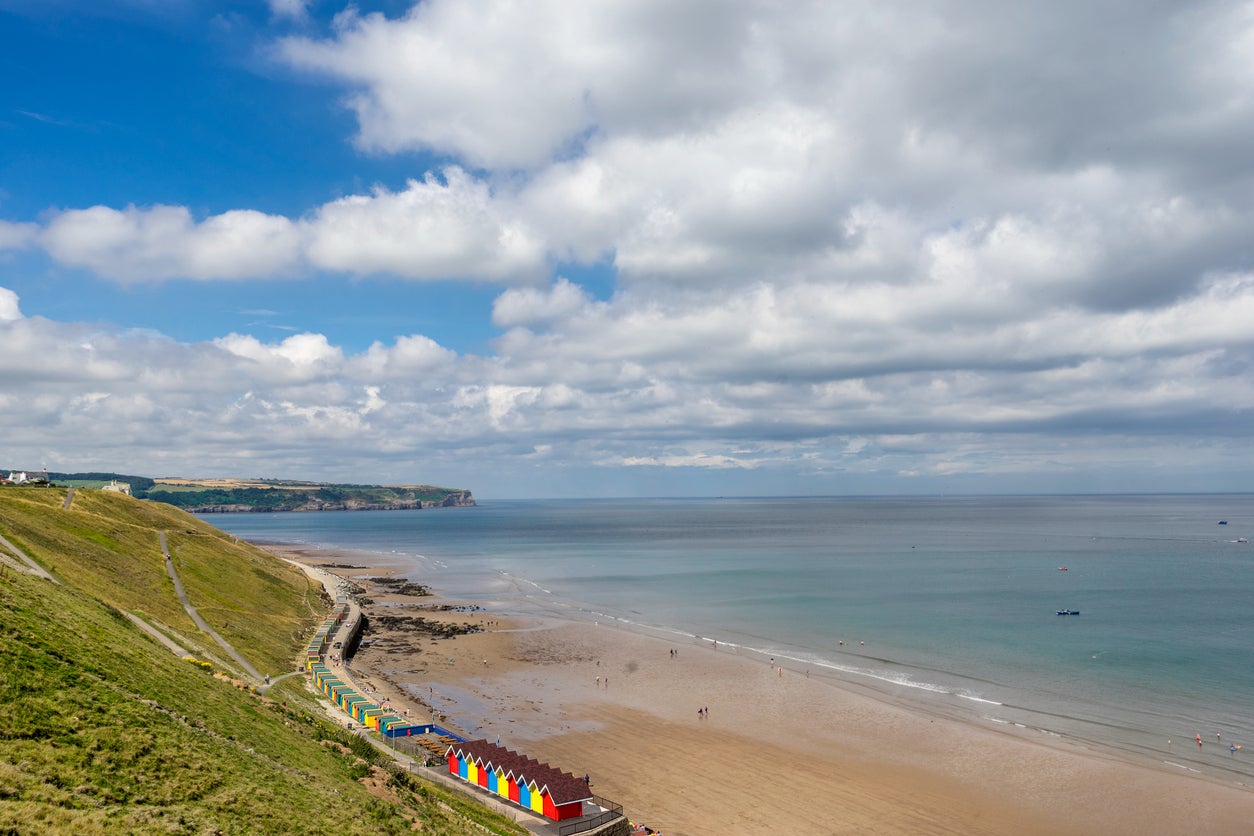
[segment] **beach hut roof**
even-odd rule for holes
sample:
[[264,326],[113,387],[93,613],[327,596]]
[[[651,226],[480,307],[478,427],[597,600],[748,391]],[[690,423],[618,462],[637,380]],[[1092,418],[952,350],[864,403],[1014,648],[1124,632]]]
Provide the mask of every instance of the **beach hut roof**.
[[517,782],[533,786],[550,795],[555,805],[560,806],[578,801],[590,800],[592,796],[585,781],[551,766],[485,740],[474,740],[449,745],[448,751],[461,758],[490,766],[514,777]]

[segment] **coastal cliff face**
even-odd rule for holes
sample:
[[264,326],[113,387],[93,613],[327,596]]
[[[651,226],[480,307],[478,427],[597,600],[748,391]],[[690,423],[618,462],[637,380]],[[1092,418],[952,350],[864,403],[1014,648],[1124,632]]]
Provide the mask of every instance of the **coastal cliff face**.
[[396,499],[385,501],[375,501],[357,498],[348,498],[331,501],[305,498],[286,504],[263,507],[241,503],[220,503],[188,508],[191,513],[258,513],[281,512],[337,511],[389,510],[422,510],[442,508],[473,507],[477,504],[469,490],[452,491],[444,498],[436,500]]

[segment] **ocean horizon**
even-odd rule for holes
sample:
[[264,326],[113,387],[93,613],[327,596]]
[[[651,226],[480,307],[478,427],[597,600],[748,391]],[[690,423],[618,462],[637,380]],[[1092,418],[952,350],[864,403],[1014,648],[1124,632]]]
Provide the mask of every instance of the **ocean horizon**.
[[1254,689],[1254,552],[1247,540],[1254,525],[1254,496],[1242,494],[491,500],[470,509],[205,515],[208,522],[243,539],[360,551],[447,596],[506,614],[547,614],[575,620],[608,621],[684,641],[705,641],[803,670],[829,673],[848,685],[929,712],[1087,743],[1179,769],[1246,784],[1254,775],[1254,722],[1248,700]]

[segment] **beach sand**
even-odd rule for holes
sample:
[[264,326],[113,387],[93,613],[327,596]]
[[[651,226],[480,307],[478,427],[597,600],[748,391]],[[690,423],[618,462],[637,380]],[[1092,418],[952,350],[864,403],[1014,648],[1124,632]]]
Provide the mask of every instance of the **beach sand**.
[[[369,643],[350,662],[356,677],[424,721],[433,713],[451,728],[507,746],[580,776],[591,775],[594,793],[623,805],[629,817],[669,836],[712,834],[1058,834],[1239,834],[1254,829],[1254,790],[1195,775],[1168,765],[1131,762],[1112,753],[1005,727],[929,715],[829,673],[776,667],[770,661],[694,640],[665,639],[606,624],[582,624],[542,618],[509,618],[491,611],[434,608],[438,600],[396,594],[366,578],[389,576],[394,569],[368,567],[371,555],[270,547],[290,558],[324,566],[366,588]],[[484,630],[442,639],[415,630],[411,617]]]

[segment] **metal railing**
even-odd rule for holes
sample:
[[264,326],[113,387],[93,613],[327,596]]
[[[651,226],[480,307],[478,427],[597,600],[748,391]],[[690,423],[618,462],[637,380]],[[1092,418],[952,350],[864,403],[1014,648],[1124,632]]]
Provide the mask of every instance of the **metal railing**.
[[559,826],[559,836],[567,836],[578,833],[586,832],[600,827],[623,816],[624,812],[622,806],[603,798],[593,795],[592,802],[605,810],[594,818],[584,819]]

